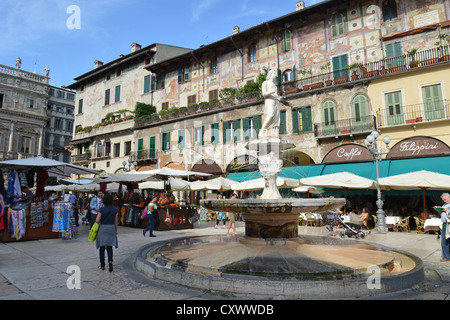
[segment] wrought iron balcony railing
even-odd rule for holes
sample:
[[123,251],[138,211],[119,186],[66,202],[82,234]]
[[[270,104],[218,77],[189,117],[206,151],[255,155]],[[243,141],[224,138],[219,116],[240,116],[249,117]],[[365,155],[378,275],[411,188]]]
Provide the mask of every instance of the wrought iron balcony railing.
[[449,119],[450,109],[450,100],[436,100],[431,102],[409,105],[394,105],[382,110],[377,111],[377,124],[378,128],[426,122],[447,119]]
[[360,134],[370,132],[376,128],[375,116],[365,116],[363,117],[353,118],[336,120],[327,122],[318,123],[314,124],[314,132],[316,137],[327,137],[347,135]]

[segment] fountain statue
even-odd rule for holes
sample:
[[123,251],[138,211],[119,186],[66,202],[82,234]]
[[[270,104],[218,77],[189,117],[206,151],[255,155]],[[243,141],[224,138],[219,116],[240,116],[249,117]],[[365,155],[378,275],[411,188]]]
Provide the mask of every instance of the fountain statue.
[[283,164],[282,153],[296,146],[285,140],[280,139],[279,133],[280,121],[280,103],[286,103],[282,97],[277,94],[277,72],[271,69],[267,74],[267,78],[262,85],[262,94],[264,98],[264,121],[257,140],[251,140],[246,148],[257,152],[259,170],[266,183],[260,199],[230,200],[202,200],[201,205],[211,210],[241,213],[244,217],[247,237],[270,239],[283,239],[296,238],[298,234],[298,218],[301,212],[322,212],[342,207],[345,203],[345,199],[324,198],[300,199],[295,198],[283,199],[279,192],[276,181],[278,176],[281,172]]

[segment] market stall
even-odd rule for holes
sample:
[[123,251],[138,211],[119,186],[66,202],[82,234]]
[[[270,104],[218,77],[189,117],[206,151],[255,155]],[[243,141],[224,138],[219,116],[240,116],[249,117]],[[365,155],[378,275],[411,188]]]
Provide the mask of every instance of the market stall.
[[[0,210],[0,241],[7,242],[59,238],[69,239],[73,236],[74,231],[72,220],[73,215],[71,206],[66,202],[54,203],[47,200],[45,194],[45,182],[49,176],[69,177],[73,174],[77,175],[86,174],[97,174],[99,171],[40,157],[5,161],[0,162],[0,175],[3,181],[3,172],[9,172],[7,190],[4,189],[4,181],[0,182],[0,191],[3,195]],[[22,188],[26,185],[32,187],[36,184],[35,195],[27,188]]]

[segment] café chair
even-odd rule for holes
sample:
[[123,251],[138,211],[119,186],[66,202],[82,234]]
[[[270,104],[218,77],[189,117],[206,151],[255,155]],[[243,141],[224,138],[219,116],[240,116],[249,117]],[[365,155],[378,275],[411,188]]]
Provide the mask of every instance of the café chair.
[[409,223],[410,216],[409,216],[405,218],[400,220],[396,223],[396,231],[398,232],[400,230],[407,230],[405,231],[410,232]]
[[416,232],[419,233],[424,231],[424,220],[417,217],[414,217],[414,218],[416,225]]

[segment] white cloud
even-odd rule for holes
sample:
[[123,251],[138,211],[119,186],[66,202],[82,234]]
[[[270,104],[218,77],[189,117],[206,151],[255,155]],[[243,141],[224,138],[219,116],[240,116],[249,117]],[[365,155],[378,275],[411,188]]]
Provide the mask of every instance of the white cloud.
[[199,20],[203,13],[212,7],[212,6],[218,2],[217,0],[193,0],[192,3],[191,9],[192,15],[191,20],[195,22]]

